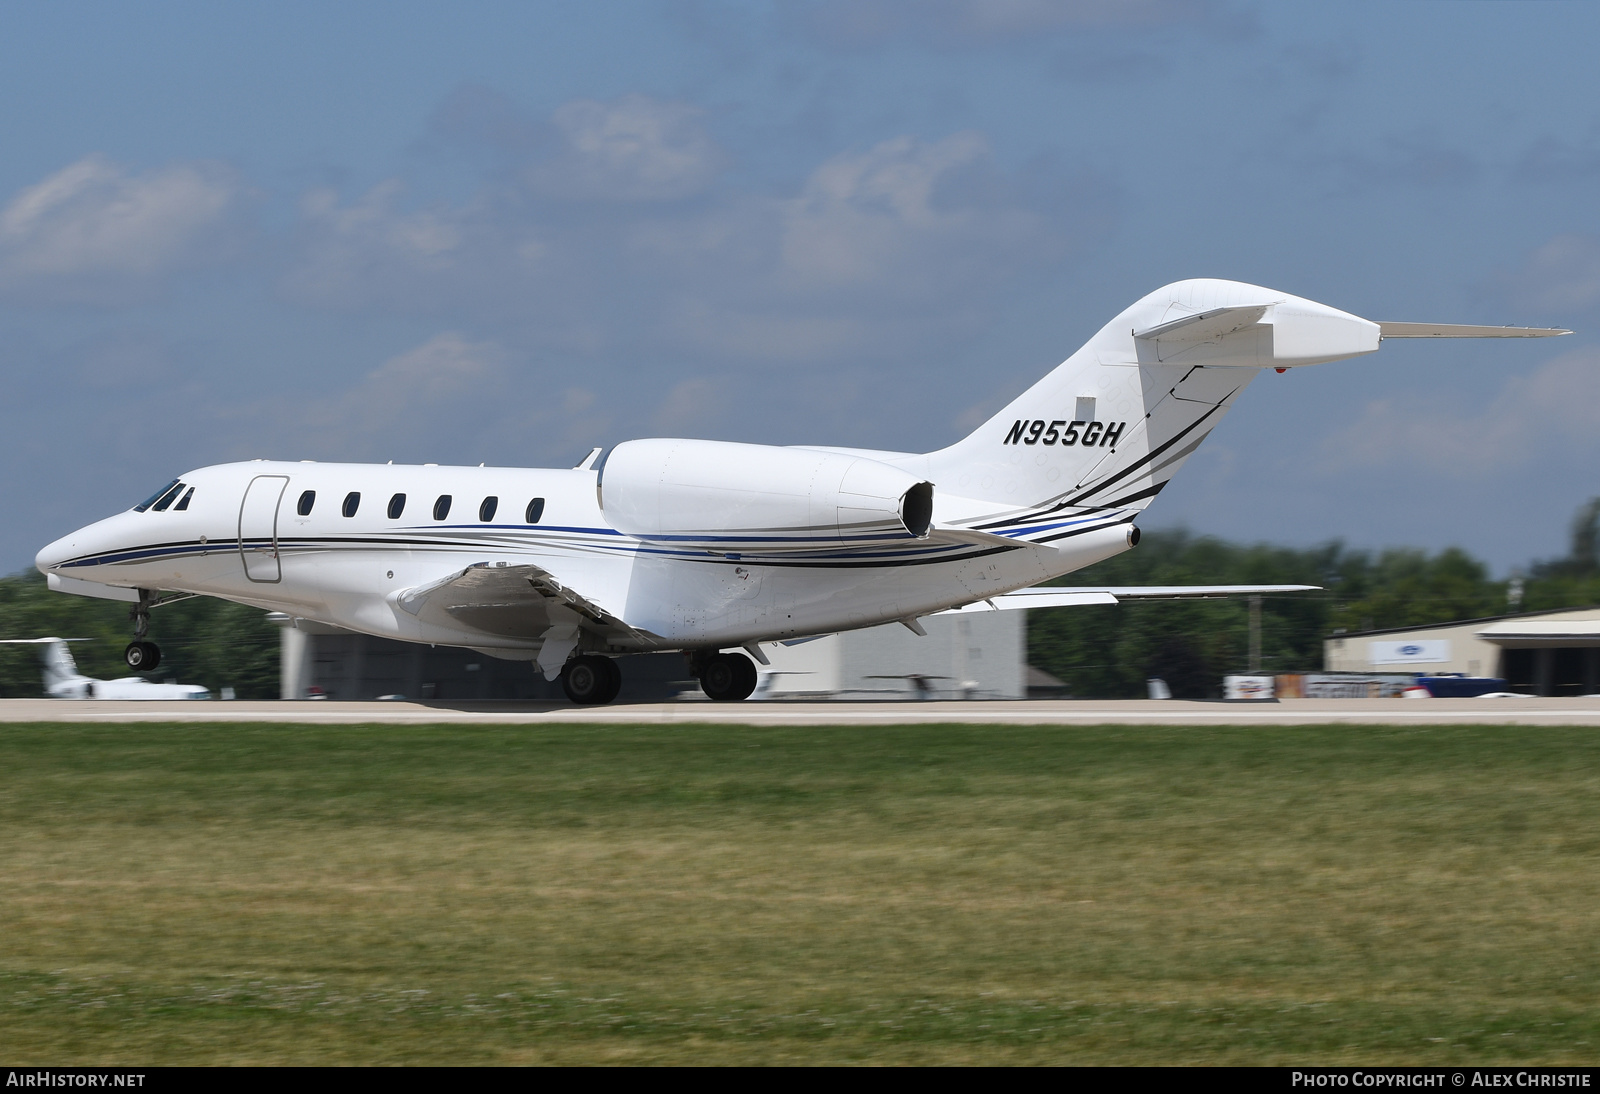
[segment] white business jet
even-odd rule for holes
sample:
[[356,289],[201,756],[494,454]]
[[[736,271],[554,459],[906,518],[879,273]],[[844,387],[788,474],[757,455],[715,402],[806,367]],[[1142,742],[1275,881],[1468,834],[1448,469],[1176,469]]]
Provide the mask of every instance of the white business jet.
[[38,646],[42,667],[45,696],[54,699],[163,700],[179,699],[202,700],[211,699],[211,693],[204,686],[154,683],[139,677],[129,677],[106,681],[85,676],[80,672],[70,651],[68,642],[86,639],[45,638],[0,640],[4,644],[32,644]]
[[35,563],[58,591],[125,599],[135,605],[129,665],[148,669],[160,655],[147,638],[149,609],[175,596],[202,594],[285,613],[293,620],[406,641],[467,647],[491,656],[530,660],[579,704],[610,702],[620,686],[616,655],[680,649],[709,698],[743,700],[756,684],[762,645],[898,621],[921,635],[921,619],[934,614],[1305,590],[1312,586],[1037,587],[1135,546],[1138,518],[1261,370],[1306,366],[1374,352],[1385,338],[1540,337],[1560,330],[1378,323],[1274,290],[1222,280],[1190,280],[1163,287],[1125,310],[1078,351],[967,437],[927,454],[826,447],[782,447],[686,439],[635,440],[593,452],[573,470],[253,462],[204,467],[173,480],[131,510],[82,528],[43,548]]

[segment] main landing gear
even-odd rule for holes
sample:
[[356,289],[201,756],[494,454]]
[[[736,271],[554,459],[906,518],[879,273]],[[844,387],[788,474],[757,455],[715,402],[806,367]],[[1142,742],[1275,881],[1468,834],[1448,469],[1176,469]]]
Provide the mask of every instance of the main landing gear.
[[741,701],[751,695],[757,686],[758,676],[754,663],[745,655],[738,653],[717,653],[709,655],[700,654],[691,658],[691,672],[699,678],[702,689],[708,698],[717,701]]
[[125,662],[130,669],[136,672],[152,671],[160,664],[161,656],[159,648],[155,643],[146,640],[149,628],[149,611],[154,601],[151,590],[139,589],[139,601],[130,611],[130,618],[134,624],[135,640],[126,647],[124,652]]
[[622,682],[620,670],[612,658],[589,654],[577,657],[567,662],[561,673],[562,687],[571,701],[578,704],[595,705],[608,703],[615,699],[620,690]]
[[[738,701],[750,697],[758,684],[758,675],[754,663],[745,655],[738,653],[709,653],[702,651],[690,655],[690,673],[699,679],[703,691],[710,699],[720,701]],[[613,701],[621,689],[621,673],[613,658],[592,654],[584,654],[569,660],[562,670],[560,679],[564,692],[573,703],[598,706]]]

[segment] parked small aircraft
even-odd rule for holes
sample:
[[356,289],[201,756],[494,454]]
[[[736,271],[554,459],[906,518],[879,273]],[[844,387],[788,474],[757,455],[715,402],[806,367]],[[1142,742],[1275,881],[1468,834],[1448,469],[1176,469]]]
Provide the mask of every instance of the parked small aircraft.
[[152,668],[160,653],[147,639],[149,610],[178,596],[205,594],[284,613],[296,620],[411,642],[464,646],[492,656],[532,661],[579,703],[609,702],[620,686],[616,654],[682,649],[708,697],[743,700],[755,688],[762,645],[898,621],[916,633],[932,614],[1306,590],[1311,586],[1038,587],[1138,544],[1136,520],[1257,375],[1372,353],[1392,337],[1544,337],[1564,330],[1372,322],[1316,302],[1237,281],[1190,280],[1163,287],[1129,307],[1074,354],[963,440],[926,454],[829,447],[783,447],[685,439],[636,440],[593,451],[572,470],[254,462],[204,467],[170,481],[133,509],[75,531],[40,550],[36,562],[54,589],[134,603],[135,639],[125,651],[130,667]]
[[84,639],[46,638],[0,640],[3,644],[33,644],[38,646],[43,672],[43,682],[46,697],[57,699],[157,700],[162,699],[211,699],[211,693],[204,686],[154,683],[139,677],[100,680],[81,675],[67,643]]

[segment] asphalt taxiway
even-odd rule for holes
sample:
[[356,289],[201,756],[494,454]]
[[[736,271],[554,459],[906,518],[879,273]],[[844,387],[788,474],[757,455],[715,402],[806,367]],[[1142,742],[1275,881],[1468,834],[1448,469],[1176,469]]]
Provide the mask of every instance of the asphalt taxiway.
[[706,723],[753,726],[915,724],[942,723],[1096,725],[1215,725],[1402,724],[1600,725],[1600,697],[1575,698],[1451,699],[1292,699],[1276,701],[1079,700],[928,702],[750,702],[725,704],[702,701],[624,704],[601,706],[311,701],[100,701],[30,699],[0,700],[0,722],[197,722],[347,724],[533,724],[546,723],[643,724]]

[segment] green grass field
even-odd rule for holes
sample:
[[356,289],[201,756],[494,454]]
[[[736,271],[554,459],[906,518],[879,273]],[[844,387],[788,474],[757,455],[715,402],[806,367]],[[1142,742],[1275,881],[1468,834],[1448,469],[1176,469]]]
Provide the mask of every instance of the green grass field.
[[772,729],[0,725],[0,1056],[7,1064],[789,1062],[1039,1063],[1594,1062],[1600,1039],[1600,737],[1582,728],[1001,728],[969,726]]

